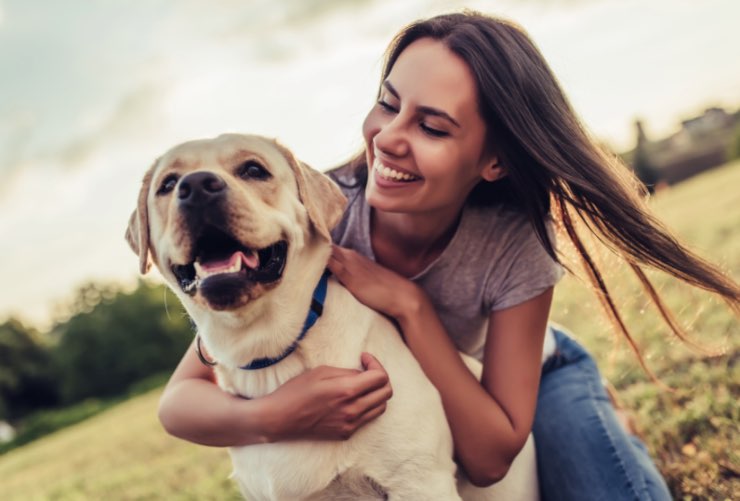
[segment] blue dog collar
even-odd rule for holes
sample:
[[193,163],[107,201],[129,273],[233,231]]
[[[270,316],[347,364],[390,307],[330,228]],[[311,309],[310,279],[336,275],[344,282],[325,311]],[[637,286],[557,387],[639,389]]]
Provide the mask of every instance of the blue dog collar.
[[245,370],[256,370],[265,368],[273,365],[281,361],[290,355],[297,347],[308,331],[315,323],[322,314],[324,303],[326,297],[328,278],[330,274],[330,270],[325,270],[315,289],[313,294],[310,308],[301,332],[295,341],[280,355],[274,358],[261,358],[257,359],[239,368]]

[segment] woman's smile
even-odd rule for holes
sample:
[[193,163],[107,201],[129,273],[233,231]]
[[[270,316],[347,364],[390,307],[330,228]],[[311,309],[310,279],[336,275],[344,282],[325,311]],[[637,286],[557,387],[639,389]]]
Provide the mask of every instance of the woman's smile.
[[376,157],[373,162],[372,169],[375,180],[379,187],[383,188],[402,187],[424,179],[419,176],[411,173],[407,171],[394,166],[385,165]]

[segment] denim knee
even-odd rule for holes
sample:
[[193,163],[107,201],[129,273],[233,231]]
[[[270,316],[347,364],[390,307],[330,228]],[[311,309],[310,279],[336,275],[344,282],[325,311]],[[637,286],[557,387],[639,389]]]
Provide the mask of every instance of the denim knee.
[[670,499],[665,483],[644,449],[637,447],[618,421],[602,384],[598,368],[588,352],[561,330],[555,329],[557,349],[544,365],[533,430],[536,442],[539,473],[543,500],[573,500]]

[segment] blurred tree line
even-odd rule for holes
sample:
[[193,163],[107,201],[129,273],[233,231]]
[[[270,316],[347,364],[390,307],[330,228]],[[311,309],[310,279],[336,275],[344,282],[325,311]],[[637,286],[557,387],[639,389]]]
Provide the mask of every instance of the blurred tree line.
[[727,155],[729,160],[733,160],[740,159],[740,123],[735,127],[732,140],[729,146]]
[[173,370],[193,337],[191,325],[178,300],[162,286],[140,281],[134,292],[125,292],[116,287],[88,284],[79,289],[65,312],[65,318],[57,322],[48,333],[41,333],[12,318],[0,325],[0,420],[18,420],[37,410],[71,405],[91,397],[104,398],[122,394],[134,383],[154,374]]

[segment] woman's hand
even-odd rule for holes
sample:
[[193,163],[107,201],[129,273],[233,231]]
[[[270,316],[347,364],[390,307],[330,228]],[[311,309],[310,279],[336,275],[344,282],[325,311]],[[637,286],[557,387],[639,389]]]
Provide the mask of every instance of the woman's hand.
[[391,398],[392,391],[387,373],[374,356],[363,352],[361,359],[364,371],[324,366],[312,369],[288,381],[273,393],[262,398],[269,400],[271,408],[270,414],[275,420],[268,440],[273,441],[308,439],[346,440],[362,426],[381,415],[385,411],[387,400]]
[[328,266],[331,271],[346,288],[363,304],[396,320],[401,320],[403,316],[411,314],[418,310],[419,306],[426,298],[424,291],[410,280],[378,264],[353,250],[344,248],[334,245]]

